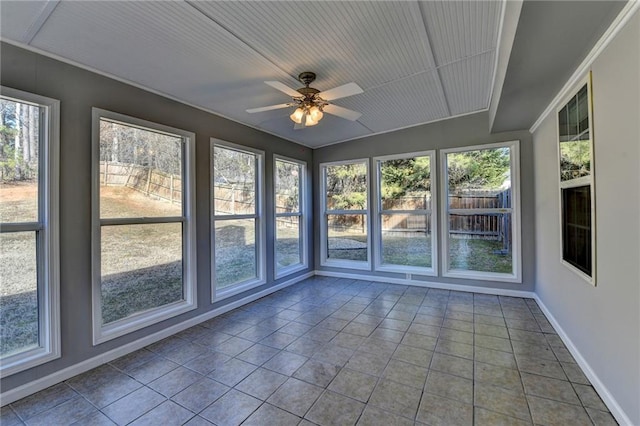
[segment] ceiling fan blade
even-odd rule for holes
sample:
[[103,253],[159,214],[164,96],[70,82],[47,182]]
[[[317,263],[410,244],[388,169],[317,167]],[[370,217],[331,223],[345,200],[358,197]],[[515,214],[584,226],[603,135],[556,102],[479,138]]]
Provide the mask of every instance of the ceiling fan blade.
[[329,101],[346,97],[358,94],[363,93],[363,89],[359,87],[356,83],[352,82],[334,88],[329,90],[318,93],[318,96],[325,100]]
[[361,113],[345,108],[332,104],[326,105],[323,109],[324,112],[346,119],[351,121],[355,121],[363,115]]
[[302,94],[295,90],[278,81],[265,81],[266,84],[292,97],[298,97],[302,96]]
[[276,104],[278,105],[273,105],[269,106],[247,109],[246,112],[250,113],[254,113],[267,111],[284,108],[289,107],[289,104]]

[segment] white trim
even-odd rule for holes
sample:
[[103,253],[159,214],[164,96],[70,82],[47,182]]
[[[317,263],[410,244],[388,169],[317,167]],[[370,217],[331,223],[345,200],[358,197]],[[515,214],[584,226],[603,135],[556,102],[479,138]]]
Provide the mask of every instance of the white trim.
[[[320,217],[320,262],[321,266],[366,270],[371,270],[372,264],[372,241],[371,236],[372,232],[371,215],[371,192],[370,165],[369,158],[362,158],[358,159],[344,160],[330,162],[319,163],[319,171]],[[327,210],[326,201],[326,168],[329,166],[336,166],[361,163],[365,165],[366,179],[366,209],[362,210],[358,209],[350,210]],[[363,215],[366,221],[367,239],[367,261],[361,261],[341,259],[332,259],[328,258],[328,238],[327,215],[345,215],[347,214]]]
[[501,23],[497,39],[496,58],[492,87],[489,93],[488,111],[489,115],[489,129],[493,128],[496,114],[503,88],[509,61],[522,8],[523,0],[505,0],[503,6],[501,19]]
[[620,425],[625,425],[632,426],[633,424],[629,417],[620,406],[603,382],[600,379],[583,356],[556,319],[538,295],[534,293],[533,297],[575,360],[610,411]]
[[121,346],[109,351],[63,369],[49,375],[27,383],[0,394],[0,405],[6,405],[94,368],[152,344],[172,335],[234,309],[304,280],[313,276],[314,272],[308,272],[277,285],[253,294],[180,323],[163,329],[157,332]]
[[379,282],[394,284],[407,285],[419,287],[449,290],[504,296],[530,298],[534,298],[534,293],[529,291],[506,289],[446,283],[435,281],[426,281],[409,279],[395,278],[365,274],[354,274],[323,270],[316,270],[314,275],[342,278]]
[[[491,86],[487,94],[487,99],[486,104],[491,118],[491,102],[493,94],[497,84],[497,73],[500,56],[499,45],[502,38],[502,34],[505,26],[505,20],[507,4],[507,0],[502,0],[500,3],[500,16],[498,26],[498,32],[496,37],[497,43],[494,49],[495,55],[493,67]],[[503,79],[499,85],[501,90]],[[511,46],[508,48],[510,55]],[[490,128],[492,123],[490,119]],[[504,73],[506,76],[506,68]],[[515,36],[515,31],[513,35]]]
[[0,374],[3,378],[61,357],[60,314],[60,271],[59,248],[59,192],[60,120],[60,101],[54,99],[0,85],[0,94],[21,103],[33,103],[39,107],[40,117],[39,116],[40,130],[38,147],[40,154],[39,163],[40,173],[38,185],[38,221],[32,230],[36,236],[36,249],[41,252],[37,259],[38,280],[37,289],[39,328],[39,347],[24,351],[6,357],[0,361]]
[[586,74],[593,63],[598,57],[607,47],[611,43],[632,17],[640,8],[640,1],[634,0],[627,2],[621,11],[609,27],[602,36],[596,43],[562,88],[534,123],[528,131],[533,134],[550,113],[554,111],[564,97],[565,98],[572,89]]
[[[307,162],[277,154],[273,154],[273,193],[274,231],[273,245],[274,279],[279,279],[286,276],[301,270],[307,269],[309,264],[307,215],[310,210],[307,201],[308,184],[307,173]],[[277,213],[275,183],[277,178],[277,161],[291,163],[299,166],[299,206],[298,213]],[[299,247],[301,259],[301,263],[298,263],[279,268],[277,261],[277,236],[276,223],[278,217],[299,217]]]
[[[210,194],[210,241],[211,257],[210,261],[211,269],[211,303],[227,298],[267,283],[266,258],[266,244],[265,191],[265,151],[211,137],[210,142]],[[214,183],[214,155],[216,146],[226,149],[256,156],[256,183],[255,187],[256,207],[254,214],[232,215],[215,215]],[[245,219],[254,220],[255,231],[256,263],[256,271],[257,277],[235,283],[222,289],[217,289],[215,277],[215,225],[217,220],[233,220],[235,219]]]
[[[460,147],[440,150],[440,159],[441,189],[440,194],[442,222],[441,233],[442,240],[441,244],[443,256],[442,261],[442,277],[484,280],[522,284],[521,223],[520,152],[520,140],[514,140],[508,141],[481,145]],[[511,209],[468,209],[469,213],[489,211],[488,212],[508,210],[511,215],[512,249],[512,273],[501,273],[450,269],[449,262],[449,214],[452,214],[448,206],[448,177],[447,154],[480,150],[498,149],[499,148],[509,148],[510,152]]]
[[[157,123],[94,107],[92,111],[92,238],[92,312],[93,346],[97,345],[197,308],[197,292],[195,206],[195,133]],[[162,133],[182,139],[184,149],[182,162],[183,174],[183,193],[182,208],[183,216],[179,219],[183,226],[183,300],[136,313],[108,324],[103,324],[102,315],[101,278],[101,228],[113,224],[125,224],[125,220],[107,218],[103,223],[100,214],[99,149],[100,131],[100,122],[102,118],[126,126],[139,128]],[[126,224],[138,224],[140,219],[131,218]],[[174,217],[167,217],[167,223],[177,223]],[[159,223],[160,218],[149,219],[154,223]]]
[[[416,152],[373,157],[374,173],[374,179],[372,179],[373,217],[373,244],[375,248],[374,265],[374,270],[381,271],[411,274],[431,276],[438,276],[438,238],[437,213],[438,209],[437,190],[438,182],[436,164],[436,150],[429,150]],[[417,157],[428,157],[430,168],[430,185],[431,209],[415,210],[382,210],[380,163],[385,161],[416,158]],[[431,267],[423,267],[389,264],[383,263],[382,254],[382,215],[395,215],[406,215],[429,216],[431,224],[430,234],[431,238]]]

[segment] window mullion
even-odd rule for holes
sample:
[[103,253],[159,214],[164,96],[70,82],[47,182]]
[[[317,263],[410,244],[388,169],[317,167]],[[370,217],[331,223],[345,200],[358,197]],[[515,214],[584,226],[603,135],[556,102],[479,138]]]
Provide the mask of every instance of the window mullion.
[[259,219],[260,217],[259,215],[255,214],[246,214],[244,215],[215,215],[213,218],[214,221],[235,220],[250,219]]
[[0,233],[21,232],[35,231],[39,231],[44,229],[44,224],[37,222],[27,222],[23,223],[4,223],[0,224]]
[[382,215],[405,214],[406,215],[430,215],[432,210],[428,209],[419,209],[421,210],[415,209],[417,210],[383,210],[379,211],[379,214]]
[[180,222],[185,222],[187,218],[180,216],[176,216],[172,217],[148,217],[126,218],[116,218],[100,219],[100,225],[103,226],[128,225],[149,224],[175,223]]
[[479,208],[477,209],[447,209],[448,213],[454,215],[468,215],[489,214],[495,214],[512,213],[513,208]]
[[298,217],[302,216],[302,214],[298,212],[296,213],[276,213],[276,217]]
[[368,210],[326,210],[324,215],[351,215],[349,214],[357,215],[364,214],[365,216],[368,212]]

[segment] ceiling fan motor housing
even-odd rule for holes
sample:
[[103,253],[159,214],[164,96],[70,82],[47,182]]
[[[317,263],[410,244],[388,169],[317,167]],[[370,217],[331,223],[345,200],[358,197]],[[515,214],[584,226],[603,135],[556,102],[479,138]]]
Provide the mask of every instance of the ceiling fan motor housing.
[[316,78],[316,74],[312,72],[307,71],[299,74],[298,79],[304,84],[308,87]]

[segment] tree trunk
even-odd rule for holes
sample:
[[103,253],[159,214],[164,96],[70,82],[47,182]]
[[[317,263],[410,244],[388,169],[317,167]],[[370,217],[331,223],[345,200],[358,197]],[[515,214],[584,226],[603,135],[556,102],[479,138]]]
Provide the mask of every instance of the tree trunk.
[[34,166],[37,166],[39,155],[39,135],[40,131],[39,126],[39,122],[40,108],[33,107],[32,110],[32,118],[30,128],[30,141],[31,139],[30,148],[30,158],[32,162],[35,162]]
[[16,105],[16,116],[17,126],[14,145],[15,174],[14,178],[17,180],[21,179],[21,166],[20,168],[21,159],[23,126],[22,119],[22,106],[19,102]]

